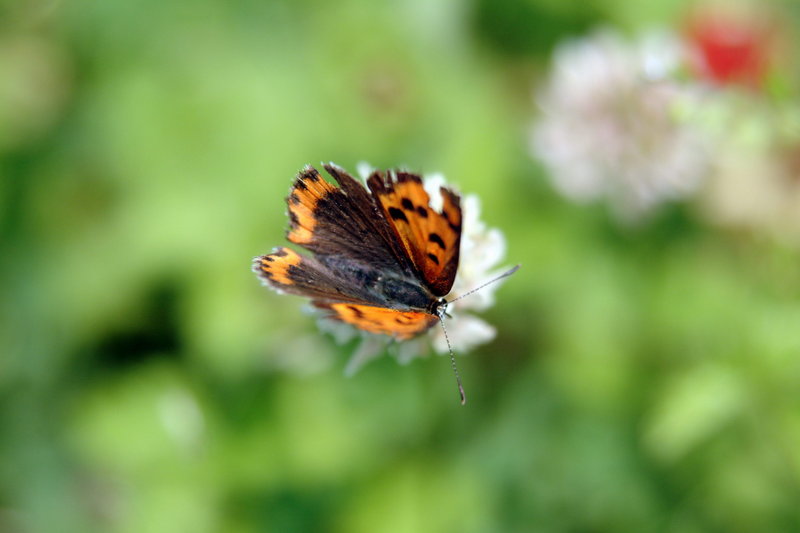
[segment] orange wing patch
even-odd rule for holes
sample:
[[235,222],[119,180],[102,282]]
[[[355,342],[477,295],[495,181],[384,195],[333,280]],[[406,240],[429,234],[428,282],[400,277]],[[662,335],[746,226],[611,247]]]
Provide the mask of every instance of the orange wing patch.
[[287,237],[292,242],[299,244],[306,244],[311,242],[316,221],[314,211],[320,199],[337,190],[337,188],[324,180],[316,169],[308,166],[298,176],[291,190],[287,200],[289,212],[290,226]]
[[394,181],[379,174],[373,174],[368,181],[369,187],[377,199],[380,207],[415,266],[435,295],[440,296],[446,295],[452,286],[458,265],[462,219],[459,196],[444,187],[440,189],[443,199],[442,213],[434,211],[430,206],[430,198],[425,190],[420,177],[414,174],[398,172]]
[[282,247],[277,249],[271,254],[259,257],[255,261],[255,269],[273,285],[279,288],[283,288],[280,286],[292,286],[294,283],[290,276],[290,268],[298,266],[302,260],[302,256],[288,248]]
[[437,317],[428,313],[411,311],[402,311],[372,306],[342,303],[329,303],[314,302],[316,306],[333,311],[335,318],[371,333],[389,335],[401,340],[409,339],[427,330],[438,321]]

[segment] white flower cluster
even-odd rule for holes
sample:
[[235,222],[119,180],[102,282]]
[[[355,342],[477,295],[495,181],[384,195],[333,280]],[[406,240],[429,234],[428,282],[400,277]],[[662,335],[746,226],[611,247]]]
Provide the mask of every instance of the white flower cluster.
[[664,34],[652,34],[636,43],[630,43],[617,34],[605,29],[583,39],[566,43],[556,50],[552,75],[536,99],[543,114],[534,126],[531,145],[533,154],[543,162],[555,187],[566,196],[576,201],[607,200],[618,216],[629,221],[639,218],[661,202],[681,197],[695,190],[705,174],[708,163],[702,132],[689,121],[681,120],[681,114],[695,106],[696,90],[673,79],[683,53],[676,40]]
[[[536,96],[542,114],[532,128],[531,153],[543,163],[555,188],[572,200],[584,202],[604,199],[624,222],[640,220],[662,202],[691,197],[701,217],[722,226],[752,230],[770,235],[790,245],[800,245],[800,108],[794,101],[779,101],[748,85],[714,83],[690,73],[698,60],[697,43],[663,33],[647,35],[633,42],[608,29],[560,46],[554,56],[552,72]],[[742,34],[730,31],[729,39],[742,38]],[[768,46],[767,42],[755,42],[753,46]]]

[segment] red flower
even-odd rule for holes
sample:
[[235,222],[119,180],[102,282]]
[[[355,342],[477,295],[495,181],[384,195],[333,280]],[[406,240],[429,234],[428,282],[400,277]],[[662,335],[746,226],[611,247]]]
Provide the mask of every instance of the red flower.
[[764,17],[754,13],[735,12],[717,7],[698,11],[689,24],[689,40],[695,51],[695,66],[699,75],[719,84],[742,84],[758,88],[764,79],[771,53],[773,29]]

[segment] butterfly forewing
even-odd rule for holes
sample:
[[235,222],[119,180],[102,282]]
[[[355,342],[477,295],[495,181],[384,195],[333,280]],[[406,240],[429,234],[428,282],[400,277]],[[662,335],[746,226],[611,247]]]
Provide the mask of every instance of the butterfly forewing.
[[[348,192],[324,180],[316,169],[309,166],[300,172],[291,189],[287,201],[290,224],[287,237],[290,241],[302,246],[316,255],[327,256],[342,256],[369,264],[376,268],[405,271],[411,267],[401,259],[387,242],[390,231],[385,221],[376,217],[370,197],[362,198],[352,192]],[[347,180],[339,174],[338,179]]]
[[370,242],[359,241],[358,244],[361,249],[372,247],[377,248],[374,252],[370,250],[373,255],[391,255],[395,260],[399,270],[412,277],[415,272],[414,265],[402,244],[398,242],[393,230],[380,212],[368,190],[364,186],[363,182],[358,181],[343,169],[333,164],[327,164],[323,167],[337,182],[348,199],[352,210],[370,227]]
[[435,296],[444,296],[449,292],[453,284],[458,266],[462,218],[459,196],[449,189],[441,188],[443,203],[441,212],[434,211],[430,205],[430,200],[419,175],[402,172],[384,174],[376,172],[372,174],[368,180],[368,185],[383,214],[426,284]]

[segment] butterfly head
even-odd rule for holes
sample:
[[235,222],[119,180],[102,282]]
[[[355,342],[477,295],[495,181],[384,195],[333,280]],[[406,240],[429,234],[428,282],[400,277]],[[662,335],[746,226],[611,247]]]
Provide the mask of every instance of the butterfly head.
[[449,302],[443,297],[437,299],[432,302],[429,311],[430,313],[440,318],[447,316],[448,317],[450,315],[446,313]]

